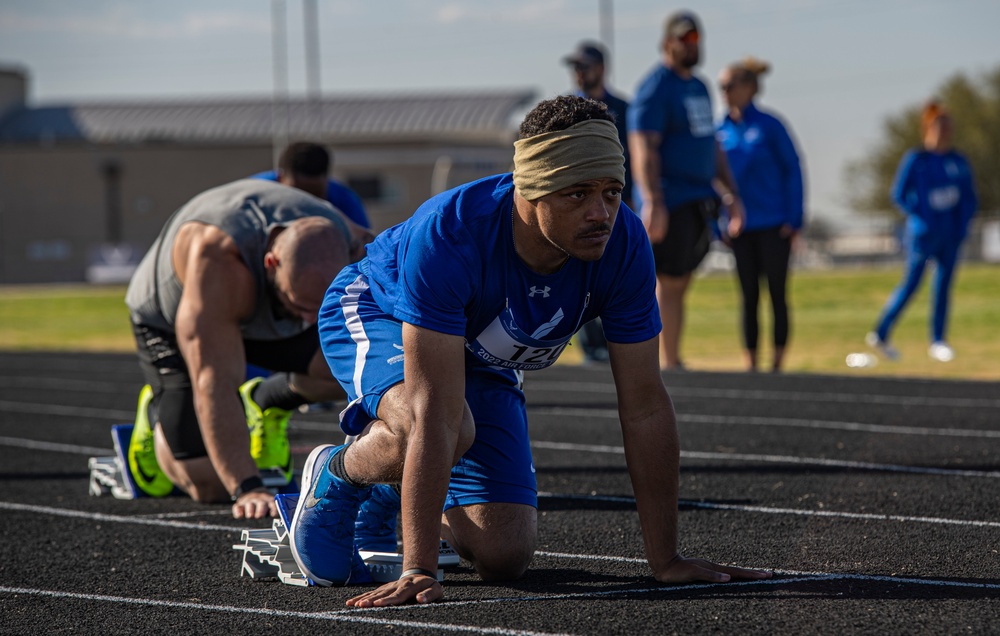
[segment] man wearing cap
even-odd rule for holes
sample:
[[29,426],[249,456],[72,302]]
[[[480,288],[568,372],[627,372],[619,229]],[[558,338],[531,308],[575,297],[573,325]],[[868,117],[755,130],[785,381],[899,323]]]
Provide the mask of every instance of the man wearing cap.
[[436,578],[439,536],[447,539],[486,581],[511,580],[523,575],[536,551],[537,495],[521,382],[522,372],[551,366],[581,323],[601,315],[607,332],[627,460],[637,502],[648,561],[658,581],[673,582],[765,578],[770,574],[685,558],[677,552],[678,442],[674,412],[658,370],[656,339],[660,324],[655,302],[652,257],[641,221],[633,214],[619,214],[624,175],[622,147],[604,104],[564,95],[540,104],[526,116],[515,144],[514,173],[488,177],[437,195],[421,206],[409,220],[385,232],[369,246],[368,258],[344,270],[330,287],[320,313],[320,337],[329,365],[351,400],[341,417],[342,430],[359,438],[348,446],[325,445],[311,451],[303,473],[302,492],[290,528],[292,554],[306,575],[319,584],[340,585],[350,581],[353,521],[373,484],[401,484],[404,562],[401,579],[347,600],[348,606],[365,607],[440,600],[444,590]]
[[[572,68],[578,96],[590,98],[605,104],[609,112],[614,116],[620,142],[624,150],[625,166],[625,187],[622,193],[622,200],[631,210],[632,206],[631,194],[633,188],[628,148],[626,122],[628,103],[608,90],[605,83],[605,67],[606,54],[603,46],[595,42],[585,41],[580,43],[575,51],[564,58],[563,62]],[[585,360],[595,362],[604,362],[608,359],[607,346],[600,320],[596,319],[585,324],[580,331],[580,342]]]
[[624,150],[625,164],[625,187],[621,199],[631,208],[632,183],[629,154],[627,143],[627,129],[626,124],[628,103],[607,89],[605,80],[607,56],[603,46],[595,42],[585,41],[580,43],[575,51],[563,59],[564,63],[572,68],[575,82],[578,88],[577,95],[595,100],[605,104],[609,112],[614,116],[619,138]]
[[713,111],[707,87],[693,72],[700,60],[700,28],[696,16],[689,12],[680,12],[668,17],[661,46],[662,60],[641,82],[628,113],[629,145],[633,162],[637,205],[653,248],[657,282],[657,297],[663,328],[660,338],[660,365],[665,370],[681,370],[680,342],[684,319],[684,301],[693,273],[708,251],[721,200],[729,211],[728,236],[737,236],[742,229],[743,211],[738,192],[724,153],[714,136]]

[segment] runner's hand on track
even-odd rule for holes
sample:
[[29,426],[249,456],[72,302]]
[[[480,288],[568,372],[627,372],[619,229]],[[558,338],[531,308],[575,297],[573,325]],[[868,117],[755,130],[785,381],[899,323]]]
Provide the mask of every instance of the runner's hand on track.
[[423,575],[416,574],[402,578],[350,599],[346,603],[349,607],[376,607],[396,605],[400,605],[414,600],[418,603],[430,603],[440,600],[443,596],[443,588],[435,578]]
[[274,499],[274,495],[265,490],[254,490],[245,493],[239,497],[232,507],[232,513],[234,518],[239,519],[245,518],[250,519],[260,519],[268,516],[273,517],[277,517],[277,507]]
[[719,565],[705,560],[686,558],[680,555],[676,555],[661,572],[653,572],[657,581],[664,583],[710,582],[710,583],[727,582],[733,579],[756,580],[772,578],[771,572]]

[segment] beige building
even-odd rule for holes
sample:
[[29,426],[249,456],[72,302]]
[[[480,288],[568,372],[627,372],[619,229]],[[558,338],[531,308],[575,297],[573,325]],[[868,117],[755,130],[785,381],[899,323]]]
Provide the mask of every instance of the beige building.
[[406,219],[420,203],[435,193],[473,179],[511,169],[516,124],[536,99],[531,89],[325,97],[317,101],[293,100],[276,106],[270,99],[187,99],[92,102],[37,106],[26,104],[27,75],[19,69],[1,69],[0,74],[0,283],[31,283],[121,279],[150,244],[169,215],[191,197],[208,188],[272,168],[276,151],[289,141],[307,140],[325,144],[333,153],[333,177],[352,187],[361,197],[374,229],[380,230]]

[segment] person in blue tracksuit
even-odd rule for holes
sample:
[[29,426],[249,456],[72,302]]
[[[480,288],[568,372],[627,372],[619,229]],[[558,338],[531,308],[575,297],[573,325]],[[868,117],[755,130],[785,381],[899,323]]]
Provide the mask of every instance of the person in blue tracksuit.
[[274,181],[305,191],[329,202],[355,223],[366,229],[372,228],[360,198],[348,187],[328,177],[331,161],[329,152],[321,145],[309,142],[295,142],[286,147],[279,158],[278,170],[254,174],[250,178]]
[[954,350],[947,344],[946,335],[950,288],[961,245],[966,237],[969,224],[978,207],[971,168],[966,158],[952,148],[952,123],[949,115],[939,103],[931,102],[924,109],[921,116],[923,147],[909,151],[903,157],[891,191],[892,199],[906,215],[905,245],[907,252],[906,268],[902,280],[887,300],[874,330],[867,335],[866,341],[889,359],[898,359],[898,351],[889,344],[891,331],[897,319],[920,284],[927,262],[933,259],[936,264],[932,300],[929,356],[943,363],[954,359]]
[[753,100],[760,91],[759,76],[769,71],[769,64],[749,57],[748,59],[728,66],[720,73],[719,86],[729,110],[717,128],[717,139],[726,154],[734,178],[742,195],[745,217],[743,233],[731,239],[742,296],[742,330],[745,363],[749,371],[757,371],[759,281],[763,276],[767,281],[774,319],[772,371],[781,371],[789,336],[789,316],[786,294],[790,255],[793,241],[803,226],[803,177],[799,155],[786,127],[778,117],[757,108]]

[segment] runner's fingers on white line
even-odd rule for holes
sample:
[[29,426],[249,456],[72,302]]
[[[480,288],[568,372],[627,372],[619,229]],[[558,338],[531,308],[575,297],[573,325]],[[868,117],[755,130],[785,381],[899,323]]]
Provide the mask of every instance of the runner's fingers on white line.
[[351,607],[376,607],[400,605],[413,600],[421,604],[434,602],[443,598],[443,588],[437,580],[428,576],[414,575],[391,582],[373,590],[349,599],[346,604]]
[[700,559],[691,559],[679,557],[672,561],[667,570],[661,574],[656,575],[657,580],[664,583],[682,583],[699,581],[716,583],[727,582],[732,579],[764,579],[769,578],[773,575],[768,572],[728,566],[724,566]]
[[772,578],[773,573],[768,571],[744,568],[732,566],[726,566],[708,562],[703,562],[715,570],[729,575],[732,579],[753,580],[768,579]]

